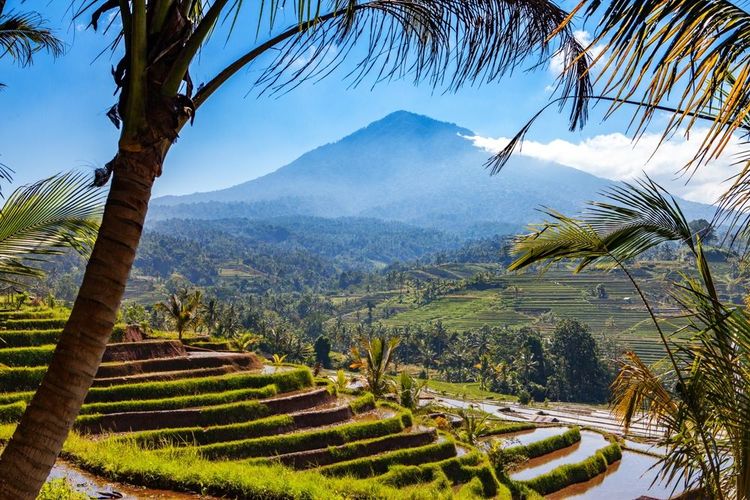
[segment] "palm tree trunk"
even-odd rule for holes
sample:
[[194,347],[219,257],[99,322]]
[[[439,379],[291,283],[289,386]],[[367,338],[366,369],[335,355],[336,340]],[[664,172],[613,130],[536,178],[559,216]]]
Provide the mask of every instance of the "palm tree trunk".
[[97,240],[88,263],[80,290],[47,372],[0,459],[0,500],[33,500],[46,479],[79,412],[81,406],[97,371],[113,327],[140,239],[154,180],[161,171],[164,153],[151,147],[128,152],[121,149],[112,164],[114,175]]

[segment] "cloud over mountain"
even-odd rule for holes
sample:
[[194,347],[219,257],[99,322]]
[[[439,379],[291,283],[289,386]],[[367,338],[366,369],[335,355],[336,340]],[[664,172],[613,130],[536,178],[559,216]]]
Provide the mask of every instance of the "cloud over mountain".
[[[684,137],[673,137],[657,148],[662,138],[661,134],[645,133],[636,143],[629,137],[620,133],[598,135],[575,142],[558,139],[547,142],[526,140],[516,154],[523,157],[552,162],[571,167],[611,180],[633,180],[646,173],[677,195],[689,200],[704,203],[714,203],[728,186],[726,180],[737,173],[736,156],[742,149],[737,138],[729,144],[723,156],[694,172],[682,170],[693,157],[706,134],[706,129],[699,129],[692,132],[689,140]],[[509,138],[502,137],[496,138],[471,136],[466,138],[472,141],[478,148],[494,154],[508,144]]]

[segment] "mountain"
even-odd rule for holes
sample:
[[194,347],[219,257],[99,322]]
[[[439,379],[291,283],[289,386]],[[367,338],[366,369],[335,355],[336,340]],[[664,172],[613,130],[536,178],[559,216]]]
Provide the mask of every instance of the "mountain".
[[[539,220],[538,206],[548,206],[565,213],[574,213],[612,182],[572,168],[518,156],[514,157],[499,175],[492,178],[484,167],[488,154],[475,147],[467,137],[475,134],[468,129],[404,111],[398,111],[334,143],[318,147],[271,174],[222,190],[181,196],[168,196],[154,199],[150,221],[172,218],[214,219],[239,217],[258,218],[297,215],[328,217],[364,217],[399,221],[421,226],[479,234],[514,232],[531,222]],[[684,201],[684,208],[691,218],[710,218],[713,208]]]

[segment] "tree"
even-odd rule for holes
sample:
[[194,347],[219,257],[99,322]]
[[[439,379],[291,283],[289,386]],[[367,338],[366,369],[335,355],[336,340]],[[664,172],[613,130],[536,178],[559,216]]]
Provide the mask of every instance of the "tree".
[[164,302],[156,304],[155,308],[166,314],[178,334],[178,338],[182,340],[185,331],[196,326],[200,320],[201,292],[199,291],[189,292],[185,290],[180,293],[171,294],[168,300]]
[[399,378],[399,383],[398,392],[400,405],[408,409],[416,409],[419,404],[420,396],[422,391],[426,385],[427,381],[421,381],[414,378],[407,371],[401,371]]
[[698,219],[690,222],[689,226],[693,233],[701,238],[702,241],[707,243],[715,239],[715,231],[713,225],[708,221],[704,219]]
[[[529,2],[502,0],[346,0],[231,2],[227,0],[200,1],[192,0],[94,0],[80,3],[75,15],[91,14],[91,26],[96,29],[102,16],[109,16],[122,31],[108,30],[111,46],[124,55],[112,71],[119,100],[106,114],[121,131],[114,158],[96,173],[98,186],[112,180],[99,234],[78,295],[50,366],[0,459],[0,498],[34,499],[49,472],[74,421],[98,367],[113,326],[141,236],[154,180],[161,174],[168,153],[183,128],[224,83],[261,57],[270,54],[269,64],[260,70],[256,86],[269,92],[285,92],[307,79],[325,76],[350,57],[361,56],[352,70],[355,84],[371,73],[380,81],[407,76],[455,91],[465,84],[493,81],[517,67],[529,57],[539,55],[539,62],[547,61],[551,51],[561,51],[570,62],[584,50],[568,26],[561,27],[568,14],[548,0]],[[190,66],[212,34],[230,35],[235,30],[265,32],[260,26],[269,26],[270,35],[218,72],[212,79],[196,88],[190,77]],[[571,65],[560,82],[563,93],[578,95],[571,109],[571,127],[581,126],[586,117],[585,99],[591,88],[584,64]],[[221,19],[230,20],[223,28],[218,24]]]
[[329,369],[331,368],[330,352],[331,348],[330,340],[326,336],[320,335],[316,340],[314,344],[315,356],[316,362],[321,364],[324,368]]
[[553,333],[550,348],[550,352],[554,358],[554,368],[559,390],[558,399],[562,400],[588,402],[601,402],[607,399],[608,380],[606,371],[602,365],[597,345],[587,326],[582,324],[575,320],[563,320],[557,324]]
[[[667,451],[659,463],[661,477],[670,480],[682,477],[686,489],[702,490],[707,498],[731,498],[746,499],[750,497],[750,458],[747,435],[750,423],[750,315],[741,307],[722,305],[700,237],[694,233],[674,199],[653,181],[648,180],[611,189],[606,202],[598,202],[583,218],[575,219],[550,211],[551,219],[533,233],[518,240],[515,249],[519,258],[510,266],[517,269],[541,262],[554,262],[566,259],[578,260],[578,271],[590,265],[606,265],[620,267],[631,280],[648,311],[667,355],[663,362],[649,367],[634,353],[627,353],[613,387],[614,408],[627,428],[645,415],[649,422],[664,430],[658,443]],[[674,299],[684,311],[689,325],[678,330],[680,337],[674,338],[664,331],[640,287],[625,264],[648,250],[668,241],[680,242],[687,250],[697,264],[694,274],[685,273],[675,288]]]
[[379,397],[388,391],[391,385],[391,381],[386,376],[387,371],[392,359],[394,350],[399,345],[399,339],[395,337],[388,339],[384,337],[378,337],[371,340],[363,340],[361,347],[352,347],[352,354],[355,361],[350,367],[354,369],[363,369],[368,390],[376,397]]

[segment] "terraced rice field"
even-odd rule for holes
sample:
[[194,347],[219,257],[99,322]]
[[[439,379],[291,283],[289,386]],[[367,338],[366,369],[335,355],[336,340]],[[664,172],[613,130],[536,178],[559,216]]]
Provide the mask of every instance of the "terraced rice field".
[[[495,327],[532,325],[544,332],[550,332],[555,322],[545,321],[545,315],[551,314],[560,319],[576,319],[589,325],[593,332],[613,337],[626,347],[635,351],[648,363],[661,359],[664,352],[650,318],[632,285],[622,272],[586,272],[575,274],[566,269],[554,269],[541,276],[534,273],[510,274],[495,279],[487,289],[479,290],[466,289],[443,296],[427,304],[396,309],[397,313],[382,322],[392,326],[404,326],[410,324],[427,324],[441,321],[446,328],[458,330],[474,329],[487,325]],[[669,291],[664,288],[666,270],[656,267],[652,269],[636,269],[635,273],[641,275],[647,296],[659,305],[658,312],[666,331],[674,331],[683,323],[675,317],[679,311],[664,301]],[[600,284],[604,285],[608,298],[594,297],[592,291]]]
[[[373,491],[374,485],[396,493],[394,486],[417,488],[422,481],[429,483],[442,476],[458,490],[468,482],[475,492],[478,478],[487,495],[495,495],[499,487],[485,455],[461,445],[432,428],[414,424],[411,412],[393,404],[376,402],[371,394],[339,394],[328,379],[315,379],[308,367],[266,365],[254,354],[216,351],[186,346],[176,340],[155,340],[133,343],[110,344],[74,428],[78,435],[67,447],[66,457],[84,467],[120,480],[157,488],[169,488],[232,497],[251,497],[253,474],[241,479],[242,487],[228,480],[204,484],[193,470],[179,480],[151,470],[143,472],[138,464],[109,464],[101,460],[120,460],[108,450],[140,448],[144,465],[166,460],[179,464],[198,459],[228,467],[244,468],[283,465],[294,470],[309,470],[319,474],[319,483],[346,476],[351,487]],[[0,312],[0,322],[13,325],[14,330],[0,331],[0,337],[17,347],[0,347],[0,357],[8,367],[0,371],[0,420],[10,424],[18,419],[43,374],[60,330],[39,331],[31,328],[48,324],[52,313],[42,312],[21,331],[11,313]],[[283,492],[284,483],[274,486]]]
[[[560,427],[539,427],[534,429],[498,434],[483,439],[481,445],[488,449],[492,440],[499,440],[507,451],[522,453],[531,458],[523,459],[508,475],[515,481],[532,487],[552,500],[571,498],[590,499],[627,499],[638,498],[667,499],[682,491],[678,482],[666,484],[658,479],[654,466],[659,460],[652,456],[632,451],[615,452],[613,446],[605,435],[590,431],[580,431],[576,428]],[[560,489],[561,478],[578,475],[580,479]],[[570,436],[567,442],[561,438],[566,435]]]

